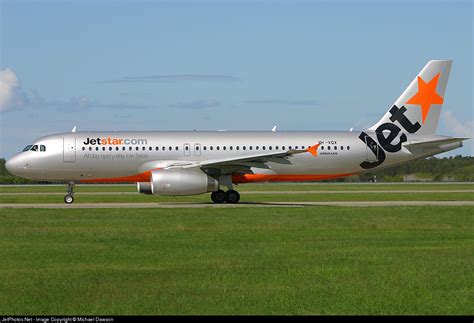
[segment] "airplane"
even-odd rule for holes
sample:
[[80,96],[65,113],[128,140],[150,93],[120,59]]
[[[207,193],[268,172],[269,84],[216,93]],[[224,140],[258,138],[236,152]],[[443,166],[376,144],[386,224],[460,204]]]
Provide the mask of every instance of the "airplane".
[[80,132],[74,127],[73,131],[45,136],[36,140],[6,162],[6,168],[12,174],[33,180],[65,182],[67,186],[64,202],[70,205],[74,200],[74,187],[76,183],[104,183],[135,182],[139,193],[172,196],[201,194],[211,192],[211,200],[215,203],[238,203],[241,195],[234,189],[234,185],[253,182],[283,182],[318,181],[353,175],[397,165],[462,147],[462,141],[470,138],[458,138],[435,135],[452,63],[452,60],[430,60],[379,121],[369,128],[361,131],[276,131],[276,127],[270,131],[231,131],[131,132]]

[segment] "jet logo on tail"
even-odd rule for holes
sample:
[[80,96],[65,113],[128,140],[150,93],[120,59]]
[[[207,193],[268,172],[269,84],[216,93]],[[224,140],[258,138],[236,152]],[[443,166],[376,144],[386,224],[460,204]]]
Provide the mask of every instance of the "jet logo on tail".
[[[428,62],[422,70],[396,101],[382,119],[369,129],[370,136],[367,132],[361,132],[359,139],[365,143],[368,152],[372,153],[376,156],[376,160],[366,160],[359,165],[365,169],[371,169],[382,164],[386,158],[386,153],[394,153],[399,152],[402,148],[403,143],[408,141],[408,134],[422,133],[425,134],[434,134],[439,119],[440,109],[431,109],[435,105],[441,106],[444,101],[444,96],[451,65],[451,61],[447,60],[433,60]],[[407,105],[419,105],[421,109],[419,114],[416,108],[406,108]],[[431,110],[430,119],[426,119]]]

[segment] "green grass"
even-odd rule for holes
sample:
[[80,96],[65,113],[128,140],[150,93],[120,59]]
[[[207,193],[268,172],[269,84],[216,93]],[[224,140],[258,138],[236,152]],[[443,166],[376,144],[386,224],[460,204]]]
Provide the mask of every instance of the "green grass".
[[[376,193],[359,193],[355,192],[344,194],[321,193],[313,194],[241,194],[241,202],[272,202],[276,201],[285,202],[326,201],[474,201],[474,194],[469,192],[455,193]],[[138,193],[131,195],[102,195],[98,193],[95,195],[81,195],[80,193],[75,195],[75,203],[140,203],[181,202],[199,203],[210,202],[210,195],[206,194],[193,196],[161,196],[143,195]],[[31,195],[24,194],[20,195],[0,195],[0,204],[5,203],[30,203],[34,204],[43,203],[63,203],[63,195]]]
[[[409,184],[405,183],[395,184],[374,183],[360,184],[336,183],[295,183],[291,184],[283,183],[264,183],[260,184],[242,184],[235,187],[241,192],[250,191],[311,191],[324,190],[336,191],[347,190],[355,191],[362,190],[371,190],[375,191],[382,190],[415,190],[419,189],[424,190],[474,190],[474,184],[465,183],[443,184],[432,183],[422,184]],[[20,193],[35,192],[65,192],[65,186],[48,185],[16,186],[0,186],[0,193],[12,193],[16,192]],[[88,185],[80,184],[76,186],[76,192],[136,192],[136,185]]]
[[472,315],[474,294],[474,213],[472,207],[414,207],[380,208],[305,207],[301,208],[229,209],[93,209],[89,210],[69,209],[2,209],[0,216],[0,315],[116,314],[461,314]]

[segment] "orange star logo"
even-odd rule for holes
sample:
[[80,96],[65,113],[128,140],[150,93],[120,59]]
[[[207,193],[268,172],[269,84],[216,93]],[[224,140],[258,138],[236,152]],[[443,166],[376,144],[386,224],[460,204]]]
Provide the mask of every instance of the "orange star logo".
[[317,144],[316,144],[307,149],[306,151],[311,153],[312,155],[316,157],[317,155],[317,150],[320,145],[320,143],[319,143]]
[[405,103],[410,104],[415,104],[421,106],[422,118],[422,123],[424,123],[429,111],[432,104],[443,104],[443,98],[436,93],[436,88],[440,74],[439,72],[432,80],[427,83],[420,77],[417,78],[418,82],[418,92],[411,98]]

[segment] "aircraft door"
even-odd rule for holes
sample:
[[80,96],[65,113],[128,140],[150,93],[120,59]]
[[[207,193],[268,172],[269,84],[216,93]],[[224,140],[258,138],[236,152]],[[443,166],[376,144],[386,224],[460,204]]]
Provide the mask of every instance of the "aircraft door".
[[364,139],[365,139],[366,147],[366,161],[369,162],[374,162],[378,161],[378,149],[377,144],[371,137],[367,136],[365,136]]
[[76,160],[76,138],[74,137],[64,137],[63,140],[63,161],[66,162],[75,162]]
[[190,144],[185,143],[183,148],[184,156],[190,156]]
[[195,143],[194,146],[194,155],[196,156],[200,156],[201,154],[201,145],[199,143]]

